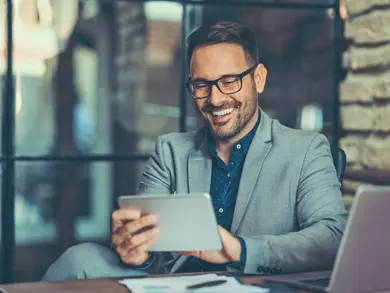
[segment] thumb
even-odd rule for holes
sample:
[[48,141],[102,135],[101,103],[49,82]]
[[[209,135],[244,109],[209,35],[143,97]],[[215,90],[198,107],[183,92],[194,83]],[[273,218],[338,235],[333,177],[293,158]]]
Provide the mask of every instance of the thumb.
[[224,228],[222,226],[218,226],[218,228],[220,235],[222,245],[222,249],[221,250],[225,252],[228,250],[228,244],[230,237],[228,236],[232,236],[232,234]]

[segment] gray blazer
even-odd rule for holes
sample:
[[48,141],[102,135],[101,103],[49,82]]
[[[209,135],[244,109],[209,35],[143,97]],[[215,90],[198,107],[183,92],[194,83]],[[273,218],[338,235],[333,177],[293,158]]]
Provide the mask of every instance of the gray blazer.
[[[231,230],[232,234],[243,237],[247,247],[246,265],[241,272],[263,274],[288,273],[331,269],[342,237],[347,217],[328,141],[324,135],[316,133],[287,128],[261,111],[261,121],[250,147],[245,160],[237,197]],[[212,161],[205,142],[206,128],[193,133],[177,133],[162,135],[157,140],[155,151],[149,160],[142,176],[139,190],[139,194],[155,194],[209,192],[211,179]],[[188,257],[166,252],[157,254],[156,258],[146,270],[152,273],[177,273]],[[231,267],[227,266],[227,270],[238,270]]]

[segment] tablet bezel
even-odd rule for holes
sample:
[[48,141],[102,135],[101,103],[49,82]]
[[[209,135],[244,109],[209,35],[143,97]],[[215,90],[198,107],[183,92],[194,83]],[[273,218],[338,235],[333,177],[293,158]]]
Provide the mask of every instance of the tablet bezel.
[[[217,222],[212,203],[210,193],[190,193],[188,194],[169,194],[147,195],[123,195],[119,196],[117,201],[120,208],[134,207],[140,210],[142,214],[148,214],[154,211],[161,226],[161,231],[156,242],[149,251],[183,251],[206,250],[213,251],[222,249],[222,245],[218,229]],[[176,221],[179,217],[180,221]]]

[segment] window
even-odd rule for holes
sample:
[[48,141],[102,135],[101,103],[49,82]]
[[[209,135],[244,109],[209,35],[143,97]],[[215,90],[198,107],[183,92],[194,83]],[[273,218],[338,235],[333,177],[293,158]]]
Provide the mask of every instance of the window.
[[[185,36],[200,25],[224,19],[242,22],[252,27],[259,36],[261,60],[269,70],[266,92],[260,98],[260,104],[266,112],[291,127],[322,129],[337,146],[338,140],[338,70],[340,62],[339,16],[330,11],[338,11],[337,1],[323,0],[295,0],[275,3],[269,0],[151,1],[43,0],[37,2],[13,0],[15,16],[12,22],[15,29],[13,46],[15,50],[12,60],[14,75],[7,71],[8,61],[4,54],[0,59],[0,68],[3,74],[2,125],[1,133],[2,149],[2,212],[6,213],[2,228],[16,232],[3,234],[2,277],[4,282],[14,278],[14,239],[18,250],[28,246],[52,245],[61,249],[75,243],[88,240],[109,241],[111,211],[115,208],[117,195],[136,193],[139,178],[158,135],[169,132],[191,131],[202,124],[183,85],[188,73],[184,50]],[[2,48],[9,49],[6,39],[6,17],[1,22]],[[38,254],[36,261],[32,260],[36,275],[47,267],[40,266]],[[17,278],[25,281],[33,275],[24,275]],[[0,9],[5,13],[6,5],[3,0]],[[11,80],[15,83],[15,88],[9,86]],[[16,266],[16,275],[22,270]]]

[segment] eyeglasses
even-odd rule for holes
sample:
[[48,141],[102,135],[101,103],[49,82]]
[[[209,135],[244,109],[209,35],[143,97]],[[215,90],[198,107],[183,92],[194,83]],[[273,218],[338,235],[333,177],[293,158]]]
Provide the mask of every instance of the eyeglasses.
[[221,93],[226,94],[233,94],[239,92],[242,88],[242,79],[247,75],[253,71],[257,66],[257,65],[254,66],[239,74],[233,74],[225,75],[215,80],[210,81],[205,79],[201,79],[189,80],[186,82],[186,86],[189,92],[194,99],[203,99],[209,97],[211,93],[212,86],[215,85]]

